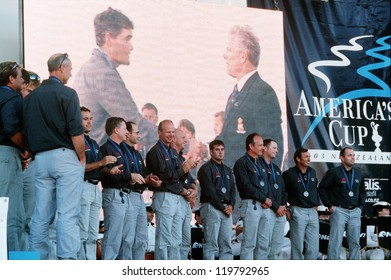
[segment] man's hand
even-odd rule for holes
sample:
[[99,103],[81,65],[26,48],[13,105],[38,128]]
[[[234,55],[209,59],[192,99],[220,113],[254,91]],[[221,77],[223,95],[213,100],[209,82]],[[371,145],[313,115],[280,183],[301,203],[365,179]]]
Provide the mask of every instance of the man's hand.
[[22,159],[21,163],[22,161],[22,170],[23,170],[27,169],[30,162],[31,162],[31,158],[26,158],[28,159]]
[[223,211],[228,218],[232,213],[232,209],[233,211],[232,205],[227,205]]
[[123,167],[123,164],[118,164],[120,165],[115,166],[109,170],[109,173],[112,175],[119,175],[119,174],[123,173],[123,170],[120,169]]
[[146,184],[156,188],[160,187],[162,182],[159,178],[158,176],[154,175],[152,173],[150,174],[145,178],[145,182]]
[[115,163],[117,160],[118,159],[114,156],[106,156],[101,160],[99,165],[101,166],[105,166],[109,164]]
[[182,167],[185,173],[188,173],[189,171],[197,166],[200,160],[196,160],[191,157],[190,157],[185,161],[183,162]]
[[131,179],[130,184],[134,185],[134,184],[138,183],[139,184],[145,184],[145,180],[142,176],[141,174],[135,173],[131,173]]
[[32,155],[31,151],[25,150],[24,152],[20,152],[20,155],[23,160],[29,159],[30,158],[31,160]]
[[266,209],[271,207],[272,206],[272,202],[271,199],[267,198],[266,199],[265,201],[261,203],[262,208]]
[[286,211],[286,209],[285,205],[282,205],[277,209],[276,214],[277,217],[281,217],[285,215]]

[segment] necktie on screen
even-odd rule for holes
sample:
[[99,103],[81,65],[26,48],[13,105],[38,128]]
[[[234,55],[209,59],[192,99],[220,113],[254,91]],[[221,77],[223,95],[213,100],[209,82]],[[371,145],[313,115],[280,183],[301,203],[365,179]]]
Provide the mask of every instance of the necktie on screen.
[[227,112],[229,112],[232,108],[234,105],[234,104],[236,101],[238,93],[239,93],[237,85],[235,85],[233,91],[229,97],[227,106],[226,111]]

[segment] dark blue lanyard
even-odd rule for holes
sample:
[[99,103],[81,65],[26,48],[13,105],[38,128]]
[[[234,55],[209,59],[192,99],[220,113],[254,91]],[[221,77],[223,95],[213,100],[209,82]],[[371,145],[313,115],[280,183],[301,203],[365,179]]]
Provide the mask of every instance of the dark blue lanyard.
[[172,148],[168,149],[167,148],[161,140],[157,141],[159,142],[168,158],[170,163],[171,168],[175,171],[178,167],[177,163],[171,149]]
[[212,161],[212,164],[215,168],[217,172],[216,176],[218,174],[220,174],[220,180],[223,188],[225,188],[225,182],[224,184],[225,177],[224,166],[221,166],[221,172],[219,169],[217,165]]
[[94,161],[94,162],[98,161],[98,158],[96,152],[95,154],[96,150],[96,149],[94,144],[92,140],[91,141],[87,140],[87,136],[85,136],[84,139],[85,143],[90,149],[92,157]]
[[119,146],[113,141],[109,138],[108,139],[109,143],[111,143],[114,147],[120,154],[123,160],[125,168],[125,173],[130,173],[130,168],[127,156],[126,157],[126,153],[124,154]]
[[259,179],[261,182],[263,178],[263,173],[262,168],[259,163],[259,159],[256,166],[255,163],[251,160],[250,156],[246,153],[246,155],[245,155],[248,160],[252,164],[256,171]]
[[346,181],[349,191],[353,191],[352,190],[354,183],[354,170],[352,167],[352,171],[351,182],[349,182],[349,179],[347,175],[343,166],[341,166],[342,171],[346,180]]
[[140,171],[138,163],[137,156],[134,151],[135,150],[130,150],[128,146],[125,143],[124,145],[126,152],[131,159],[135,166],[136,172],[140,174]]
[[307,182],[307,186],[304,182],[304,180],[300,171],[297,171],[297,172],[299,176],[303,187],[306,192],[309,188],[310,182],[310,169],[308,169]]
[[269,166],[269,164],[268,164],[264,158],[262,158],[262,159],[267,166],[270,171],[271,171],[273,179],[273,183],[275,184],[277,183],[276,179],[276,175],[274,169],[272,161]]

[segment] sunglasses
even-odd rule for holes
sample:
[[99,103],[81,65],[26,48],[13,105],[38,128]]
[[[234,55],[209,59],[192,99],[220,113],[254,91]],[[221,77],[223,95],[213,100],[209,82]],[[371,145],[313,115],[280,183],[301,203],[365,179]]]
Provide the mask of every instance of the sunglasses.
[[11,73],[14,69],[16,69],[18,65],[16,62],[11,69]]
[[31,74],[29,75],[30,79],[31,80],[35,81],[40,82],[40,77],[36,74]]
[[65,53],[64,52],[63,57],[60,64],[59,65],[59,69],[61,67],[64,62],[68,57],[68,55],[69,54]]
[[[15,62],[12,67],[10,71],[10,75],[18,66],[19,65]],[[10,65],[10,64],[6,66],[1,70],[0,69],[0,73],[2,73],[6,71],[6,70]]]

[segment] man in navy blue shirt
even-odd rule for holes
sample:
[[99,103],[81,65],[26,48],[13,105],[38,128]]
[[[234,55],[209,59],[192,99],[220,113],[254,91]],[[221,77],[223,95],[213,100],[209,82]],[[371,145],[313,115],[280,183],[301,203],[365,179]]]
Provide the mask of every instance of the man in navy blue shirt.
[[23,102],[23,114],[24,128],[30,149],[35,156],[36,169],[35,173],[36,205],[33,213],[29,243],[31,251],[39,251],[42,259],[49,259],[49,225],[53,220],[57,211],[58,217],[56,226],[57,240],[57,258],[62,259],[76,259],[80,246],[80,239],[78,223],[80,211],[82,183],[85,167],[85,155],[84,130],[81,117],[79,100],[76,91],[69,87],[65,86],[72,74],[72,64],[67,54],[58,53],[51,56],[47,62],[50,77],[42,82],[41,86],[28,95]]
[[[79,224],[81,241],[81,247],[78,255],[78,259],[85,260],[96,260],[96,242],[98,238],[99,228],[99,222],[100,212],[102,205],[102,196],[101,191],[98,185],[101,179],[101,174],[100,169],[109,164],[116,162],[116,158],[113,156],[107,156],[103,157],[95,140],[89,137],[89,133],[92,128],[92,122],[93,118],[90,109],[83,106],[80,109],[82,117],[82,123],[84,130],[86,162],[86,167],[84,175],[84,181],[82,187],[82,200]],[[110,172],[117,173],[122,172],[113,168]]]
[[21,155],[25,158],[29,157],[28,152],[21,154],[27,148],[22,131],[22,97],[20,93],[24,81],[22,76],[21,67],[15,62],[4,62],[0,64],[0,197],[8,197],[9,201],[7,225],[7,245],[9,251],[18,251],[27,249],[26,242],[23,242],[25,215],[23,203],[23,189],[22,174]]
[[341,165],[330,169],[326,173],[319,185],[318,190],[319,195],[323,203],[330,210],[330,233],[327,256],[328,260],[333,260],[338,259],[345,228],[347,236],[349,251],[349,259],[354,260],[360,259],[360,243],[361,215],[365,205],[366,192],[362,173],[359,169],[354,167],[355,163],[355,155],[354,150],[350,147],[346,147],[341,150],[340,155]]

